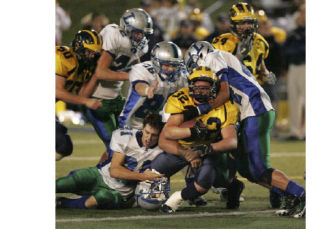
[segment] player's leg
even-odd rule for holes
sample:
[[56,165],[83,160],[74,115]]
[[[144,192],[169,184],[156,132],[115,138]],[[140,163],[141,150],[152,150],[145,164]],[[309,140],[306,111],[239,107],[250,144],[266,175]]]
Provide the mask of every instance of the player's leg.
[[[274,111],[269,111],[257,117],[251,117],[246,119],[242,139],[245,143],[245,149],[248,154],[249,164],[249,179],[263,184],[271,189],[281,195],[286,194],[292,195],[298,199],[297,202],[300,202],[304,199],[305,191],[303,187],[290,180],[282,171],[271,168],[270,163],[270,133],[272,126],[274,122]],[[293,206],[293,208],[297,206]]]
[[190,164],[179,156],[178,156],[164,152],[160,154],[151,162],[151,169],[155,169],[158,172],[162,174],[166,174],[164,175],[169,178],[170,177],[179,171],[187,165]]
[[56,121],[56,160],[61,160],[63,157],[71,155],[73,150],[73,145],[70,137],[67,133],[67,128],[57,120]]
[[161,206],[160,210],[164,212],[171,213],[177,210],[182,201],[187,200],[193,200],[203,195],[209,190],[213,183],[216,176],[214,167],[220,160],[215,157],[206,157],[203,161],[202,166],[194,172],[195,174],[195,178],[194,182],[187,183],[187,187],[183,189],[172,194],[168,200]]
[[224,197],[226,202],[226,207],[229,209],[235,209],[239,208],[240,204],[240,196],[245,187],[243,182],[237,179],[236,175],[237,167],[236,162],[234,158],[231,153],[226,154],[222,155],[221,156],[221,162],[214,168],[216,168],[217,176],[213,185],[214,187],[219,188],[224,188],[221,193],[222,197]]
[[96,168],[85,168],[77,170],[65,177],[59,178],[56,181],[56,193],[72,193],[82,195],[82,197],[75,199],[73,199],[62,197],[57,198],[58,207],[67,208],[72,208],[85,209],[90,207],[93,208],[94,206],[94,201],[91,195],[97,182],[98,177],[101,176]]

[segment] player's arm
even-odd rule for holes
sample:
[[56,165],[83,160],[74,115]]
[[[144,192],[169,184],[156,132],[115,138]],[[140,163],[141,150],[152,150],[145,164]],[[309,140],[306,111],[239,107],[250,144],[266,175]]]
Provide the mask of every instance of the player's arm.
[[66,82],[66,78],[62,77],[63,76],[56,75],[56,98],[68,103],[70,103],[84,105],[92,109],[96,109],[100,107],[102,105],[101,102],[101,101],[94,99],[87,98],[77,95],[71,93],[64,88]]
[[110,67],[114,58],[106,51],[102,49],[102,53],[97,63],[97,66],[95,72],[96,77],[100,80],[113,81],[124,81],[129,79],[129,73],[118,72],[110,70]]
[[120,179],[133,180],[137,180],[141,181],[148,180],[154,180],[163,176],[165,175],[161,174],[158,174],[153,172],[147,169],[144,173],[140,173],[136,171],[132,171],[124,167],[123,164],[124,164],[126,155],[122,153],[116,152],[114,152],[113,156],[111,161],[110,172],[111,177]]
[[236,149],[237,147],[237,135],[235,125],[229,125],[221,129],[222,139],[222,140],[215,143],[211,143],[211,145],[215,151],[220,152],[224,152]]
[[92,94],[97,84],[98,80],[96,76],[97,75],[93,75],[89,81],[87,83],[83,84],[78,94],[81,96],[86,97],[90,97]]
[[229,85],[227,81],[224,81],[220,82],[220,88],[217,96],[216,97],[216,98],[209,100],[210,105],[212,109],[214,109],[221,106],[226,102],[229,100],[230,96]]
[[158,81],[156,82],[150,86],[146,83],[140,82],[136,84],[135,85],[135,89],[140,96],[145,97],[149,97],[147,98],[152,99],[154,96],[154,91],[157,86],[159,82]]
[[[181,156],[191,163],[192,167],[197,167],[201,166],[202,162],[199,157],[198,153],[189,148],[185,148],[181,146],[178,142],[178,140],[173,140],[166,137],[165,136],[166,129],[170,129],[168,130],[171,131],[170,128],[173,128],[173,130],[183,122],[183,115],[181,114],[176,114],[170,116],[166,124],[162,130],[160,134],[159,141],[158,143],[160,148],[161,148],[166,152],[172,154]],[[191,129],[189,128],[179,128],[182,129]],[[181,134],[179,130],[177,134]],[[191,135],[190,133],[189,136]]]
[[185,128],[179,127],[183,122],[184,121],[184,117],[183,114],[171,114],[169,118],[162,131],[163,135],[164,138],[172,140],[178,140],[192,136],[191,135],[191,133],[190,128]]

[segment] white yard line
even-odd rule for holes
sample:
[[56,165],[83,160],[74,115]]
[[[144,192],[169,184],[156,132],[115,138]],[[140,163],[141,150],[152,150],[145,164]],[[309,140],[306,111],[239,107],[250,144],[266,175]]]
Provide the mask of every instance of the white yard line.
[[102,221],[119,221],[128,220],[135,221],[133,220],[152,219],[168,219],[185,218],[202,217],[223,216],[235,216],[239,215],[256,214],[263,214],[275,212],[275,210],[265,210],[261,211],[252,211],[236,212],[214,213],[210,213],[206,212],[195,214],[172,214],[162,215],[146,216],[136,215],[138,216],[119,217],[115,217],[93,218],[83,218],[61,219],[57,219],[56,221],[57,223],[74,222],[84,222],[95,221],[93,222]]
[[[277,153],[273,153],[272,152],[271,157],[305,157],[305,152],[281,152]],[[67,161],[85,161],[97,161],[101,158],[99,157],[82,157],[70,156],[72,157],[67,157],[62,160]]]

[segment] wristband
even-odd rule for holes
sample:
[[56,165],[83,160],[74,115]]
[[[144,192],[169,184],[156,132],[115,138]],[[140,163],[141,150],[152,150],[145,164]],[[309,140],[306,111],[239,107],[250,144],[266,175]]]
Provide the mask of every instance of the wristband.
[[148,93],[149,87],[148,85],[145,89],[145,96],[148,96]]

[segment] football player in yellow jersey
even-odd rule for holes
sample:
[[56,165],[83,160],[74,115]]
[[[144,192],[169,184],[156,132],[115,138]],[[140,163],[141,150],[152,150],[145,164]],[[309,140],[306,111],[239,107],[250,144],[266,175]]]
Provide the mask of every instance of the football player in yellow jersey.
[[[197,109],[211,97],[215,96],[217,88],[216,80],[212,71],[205,67],[201,67],[194,70],[189,77],[189,88],[184,88],[176,92],[168,99],[165,112],[169,117],[165,126],[160,135],[159,146],[166,152],[158,156],[151,164],[151,168],[167,176],[172,175],[190,163],[195,177],[191,181],[187,182],[187,187],[181,191],[175,192],[161,208],[162,211],[171,213],[175,211],[183,200],[194,200],[206,193],[211,186],[217,182],[218,177],[225,180],[227,185],[228,174],[224,173],[227,169],[226,162],[227,156],[224,152],[237,149],[237,137],[235,125],[238,120],[238,108],[229,101],[223,105],[200,116],[193,120],[196,125],[184,127],[186,121],[190,116],[188,112],[191,106]],[[239,207],[239,202],[235,203],[243,189],[243,184],[234,178],[229,187],[237,190],[234,196],[230,195],[230,201],[233,197],[233,202],[228,202],[227,208],[235,208]]]
[[247,3],[240,2],[234,5],[233,5],[229,12],[231,23],[231,28],[232,32],[223,34],[213,39],[212,44],[215,48],[232,53],[246,66],[255,77],[258,81],[261,84],[265,82],[271,84],[275,84],[276,79],[274,74],[267,69],[264,62],[264,59],[267,58],[269,51],[269,47],[268,43],[261,35],[256,32],[258,26],[256,16],[253,7]]
[[[90,95],[96,83],[96,79],[92,76],[94,72],[96,64],[102,45],[102,40],[100,35],[94,30],[80,30],[75,36],[72,45],[72,49],[66,46],[56,46],[56,99],[69,103],[84,105],[89,108],[96,109],[101,106],[101,101],[87,97]],[[60,160],[65,156],[72,154],[73,146],[71,140],[67,132],[67,128],[61,124],[57,119],[56,122],[56,160]]]

